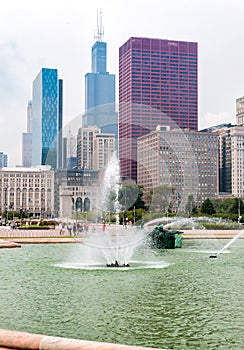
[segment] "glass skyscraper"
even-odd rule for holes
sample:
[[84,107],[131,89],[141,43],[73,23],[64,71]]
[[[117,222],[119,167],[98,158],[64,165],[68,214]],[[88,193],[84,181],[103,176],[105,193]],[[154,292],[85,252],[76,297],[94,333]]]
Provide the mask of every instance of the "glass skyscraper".
[[102,41],[96,41],[92,47],[92,72],[85,75],[85,112],[82,118],[82,127],[96,126],[100,128],[102,133],[111,133],[115,134],[116,142],[117,144],[118,134],[118,115],[115,109],[115,75],[107,72],[107,44]]
[[62,153],[62,80],[58,80],[58,74],[57,69],[42,68],[40,72],[33,83],[32,112],[32,165],[50,165],[55,169],[61,167]]
[[119,52],[119,153],[122,175],[136,180],[137,176],[137,138],[156,129],[156,125],[174,125],[180,128],[188,128],[192,130],[198,130],[198,56],[197,43],[145,38],[138,38],[132,37],[120,47]]
[[86,74],[85,79],[85,111],[91,110],[91,109],[100,105],[110,104],[115,102],[115,75],[110,73],[106,71],[107,51],[107,44],[104,42],[96,41],[92,48],[92,72]]
[[8,165],[8,158],[7,154],[5,154],[2,152],[0,152],[0,168],[3,167],[7,167]]

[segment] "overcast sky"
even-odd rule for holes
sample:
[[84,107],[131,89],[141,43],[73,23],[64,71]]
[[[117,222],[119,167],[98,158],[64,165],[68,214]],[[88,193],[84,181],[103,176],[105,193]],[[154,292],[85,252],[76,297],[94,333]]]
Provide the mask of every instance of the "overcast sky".
[[244,95],[244,27],[243,23],[244,13],[244,0],[238,0],[115,0],[20,0],[0,0],[0,151],[8,154],[10,167],[21,164],[22,150],[22,133],[26,131],[26,106],[32,95],[32,83],[42,67],[56,68],[64,82],[64,125],[84,111],[84,75],[91,70],[91,47],[94,42],[94,32],[96,28],[97,10],[103,8],[104,39],[107,43],[108,71],[115,74],[118,83],[118,49],[130,36],[136,36],[198,42],[199,68],[199,129],[225,122],[235,123],[235,99]]

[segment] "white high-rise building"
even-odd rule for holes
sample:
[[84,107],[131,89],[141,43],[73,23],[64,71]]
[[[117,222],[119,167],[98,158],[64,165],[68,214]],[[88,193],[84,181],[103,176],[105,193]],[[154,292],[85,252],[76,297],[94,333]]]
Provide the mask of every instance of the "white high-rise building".
[[228,193],[234,196],[244,198],[244,126],[239,125],[241,126],[227,127],[218,130],[219,140],[220,178],[220,192]]
[[91,126],[86,128],[81,128],[78,130],[77,143],[77,164],[78,168],[82,169],[99,170],[103,169],[108,163],[112,156],[115,150],[115,135],[113,134],[101,133],[101,129],[95,126]]

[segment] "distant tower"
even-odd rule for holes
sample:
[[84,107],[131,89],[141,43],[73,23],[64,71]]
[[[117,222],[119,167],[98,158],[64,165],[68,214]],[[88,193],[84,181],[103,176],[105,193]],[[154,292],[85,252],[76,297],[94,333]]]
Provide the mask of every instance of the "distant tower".
[[237,99],[236,100],[236,121],[237,125],[242,126],[244,126],[244,96],[242,97],[241,97]]
[[25,167],[30,167],[32,164],[32,101],[30,101],[28,102],[27,111],[27,132],[23,133],[22,136],[22,165]]
[[32,165],[50,165],[55,169],[63,167],[60,163],[62,160],[62,137],[59,136],[62,129],[62,91],[63,87],[62,80],[58,80],[58,74],[57,69],[42,68],[40,72],[33,83],[32,114]]
[[72,169],[72,168],[77,166],[77,154],[76,143],[76,139],[74,135],[72,134],[70,128],[66,137],[66,142],[67,166],[68,169]]
[[2,152],[0,152],[0,168],[5,167],[9,166],[8,165],[8,158],[7,154],[5,154]]
[[29,101],[27,108],[27,133],[32,133],[32,101]]
[[117,140],[118,136],[118,116],[115,110],[115,75],[107,72],[107,44],[103,41],[104,31],[102,23],[102,12],[100,9],[97,15],[97,32],[94,36],[95,42],[92,48],[92,60],[91,64],[92,72],[85,75],[85,113],[82,119],[82,127],[94,126],[94,125],[100,128],[102,133],[114,133]]

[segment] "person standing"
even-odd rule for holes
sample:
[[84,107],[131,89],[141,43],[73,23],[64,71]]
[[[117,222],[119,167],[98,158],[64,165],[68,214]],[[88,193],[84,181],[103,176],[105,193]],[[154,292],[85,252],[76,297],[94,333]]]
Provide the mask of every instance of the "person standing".
[[104,232],[106,228],[106,224],[104,219],[102,222],[102,231]]

